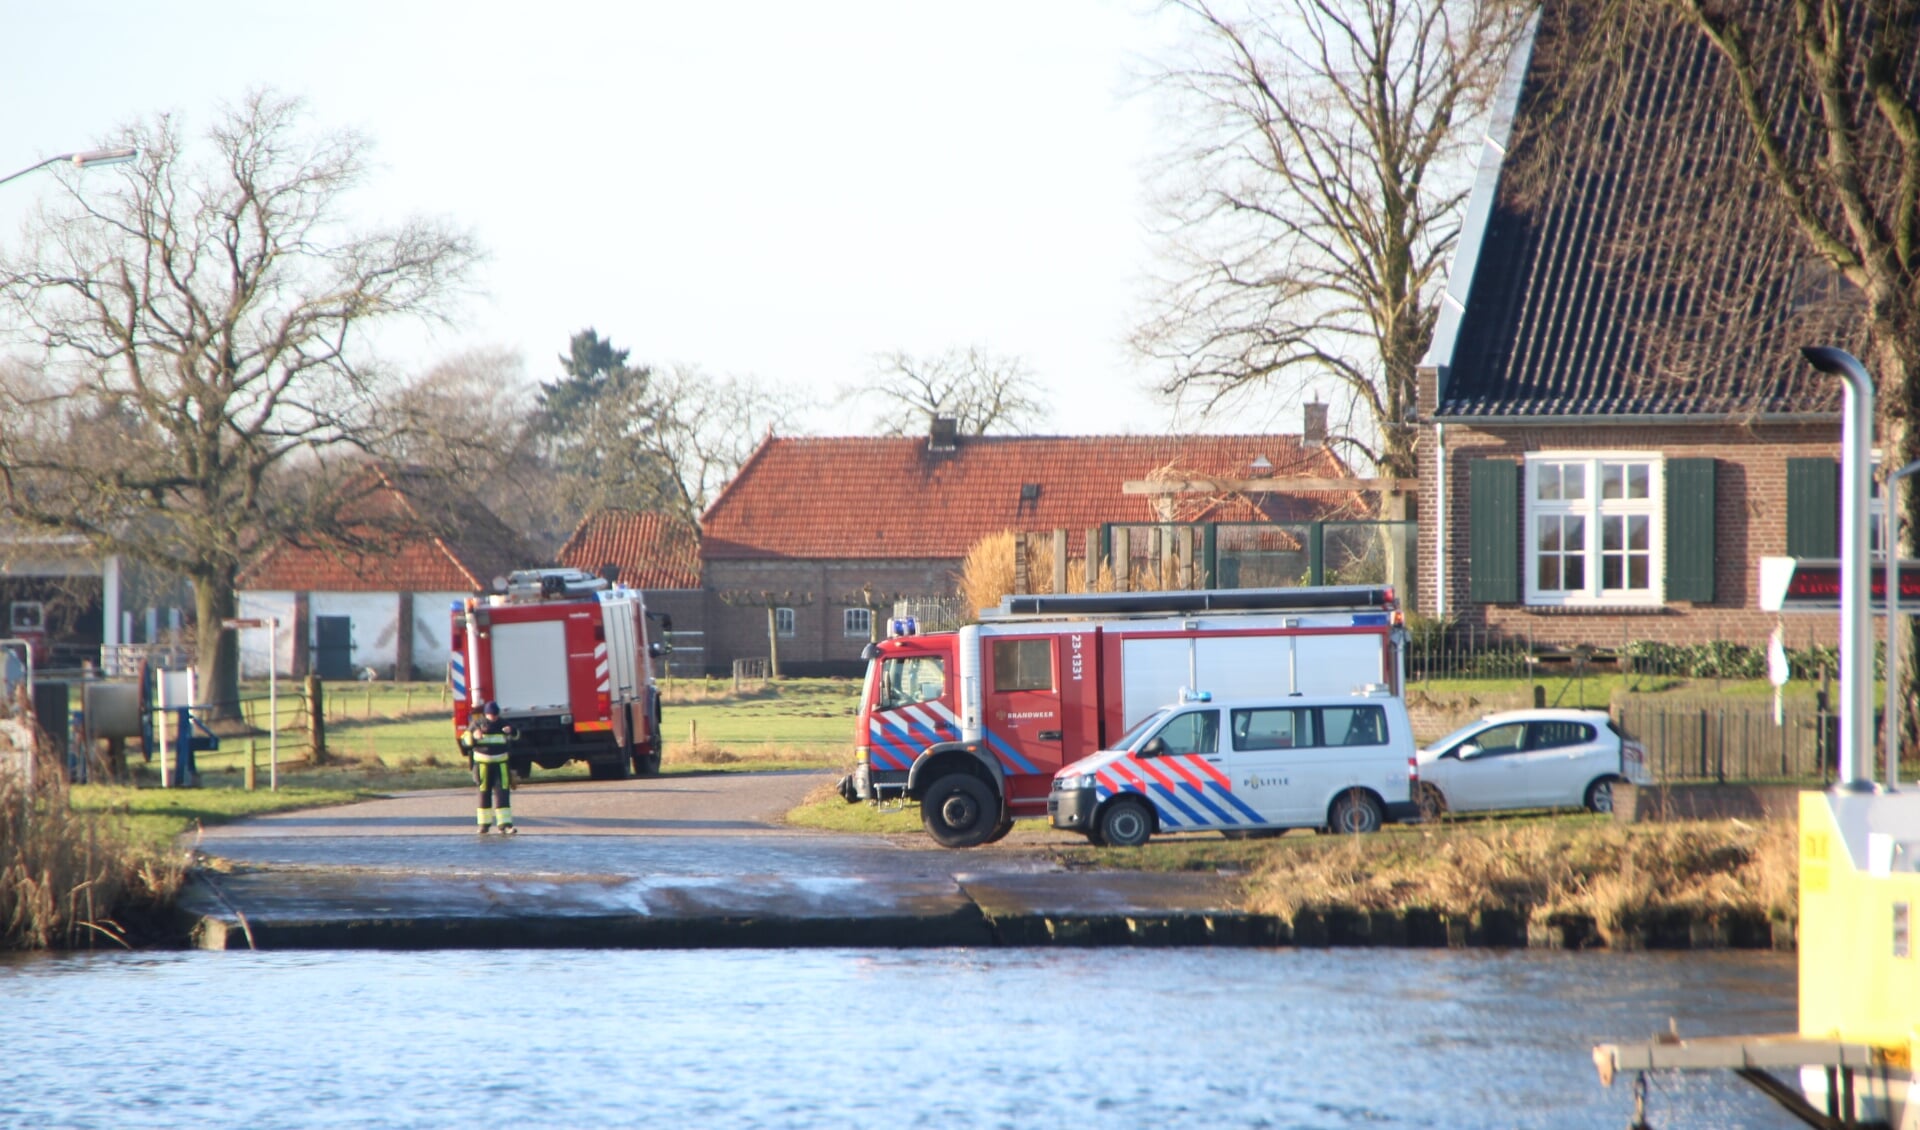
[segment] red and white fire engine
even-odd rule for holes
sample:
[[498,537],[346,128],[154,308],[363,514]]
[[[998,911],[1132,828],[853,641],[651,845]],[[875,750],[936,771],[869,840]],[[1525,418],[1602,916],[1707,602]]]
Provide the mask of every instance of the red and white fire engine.
[[918,800],[927,832],[945,847],[972,847],[999,839],[1018,817],[1045,816],[1053,775],[1065,764],[1115,744],[1133,725],[1191,688],[1220,697],[1347,694],[1364,687],[1381,687],[1398,696],[1404,683],[1405,633],[1391,587],[1333,586],[1308,588],[1011,596],[981,622],[950,632],[917,634],[911,622],[894,621],[888,639],[868,646],[869,663],[858,724],[855,771],[840,784],[846,800]]
[[641,592],[574,569],[519,570],[496,582],[497,594],[457,602],[452,608],[449,669],[454,703],[453,724],[464,755],[472,757],[466,736],[471,718],[489,702],[498,703],[503,721],[513,728],[509,764],[523,777],[533,764],[551,770],[573,760],[585,761],[594,780],[656,775],[660,762],[660,710],[649,661],[662,650],[649,642],[649,622]]

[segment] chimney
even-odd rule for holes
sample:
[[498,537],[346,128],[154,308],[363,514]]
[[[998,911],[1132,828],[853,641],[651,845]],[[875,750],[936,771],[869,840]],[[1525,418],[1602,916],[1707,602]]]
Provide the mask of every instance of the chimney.
[[957,418],[936,416],[931,421],[928,447],[930,451],[954,451],[957,446]]
[[1311,402],[1304,405],[1303,444],[1326,444],[1328,437],[1328,412],[1326,404],[1319,402]]

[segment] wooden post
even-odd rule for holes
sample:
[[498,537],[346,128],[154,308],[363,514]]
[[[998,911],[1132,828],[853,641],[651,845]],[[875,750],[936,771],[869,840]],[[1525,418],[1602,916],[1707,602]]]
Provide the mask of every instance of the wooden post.
[[1057,528],[1053,531],[1052,592],[1056,594],[1063,594],[1068,591],[1067,580],[1067,563],[1068,541],[1066,528]]
[[769,678],[775,680],[780,678],[778,638],[777,607],[770,601],[766,608],[769,643]]
[[1176,551],[1178,560],[1179,580],[1178,587],[1182,590],[1190,590],[1194,588],[1194,529],[1190,526],[1180,526],[1176,532]]
[[306,679],[306,692],[310,748],[313,765],[324,765],[327,760],[324,709],[324,692],[322,680],[319,675],[309,675]]
[[247,745],[247,761],[245,769],[244,782],[245,791],[254,791],[256,787],[257,775],[257,740],[249,739]]
[[1131,591],[1129,572],[1131,559],[1130,530],[1123,526],[1116,526],[1112,532],[1112,557],[1116,591],[1123,592]]
[[1090,527],[1085,532],[1084,538],[1085,548],[1085,579],[1083,591],[1091,593],[1097,590],[1100,576],[1102,563],[1100,549],[1100,527]]
[[1025,595],[1028,591],[1028,549],[1026,535],[1022,533],[1016,533],[1014,546],[1013,593],[1017,595]]
[[1156,526],[1148,530],[1147,558],[1159,575],[1156,581],[1156,587],[1163,590],[1167,588],[1163,547],[1163,534],[1160,527]]

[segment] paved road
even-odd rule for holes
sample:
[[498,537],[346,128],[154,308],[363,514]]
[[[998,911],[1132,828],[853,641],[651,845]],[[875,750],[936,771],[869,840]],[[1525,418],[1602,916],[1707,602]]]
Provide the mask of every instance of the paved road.
[[1206,932],[1230,905],[1230,882],[1216,877],[1067,872],[1033,847],[1073,839],[1026,831],[991,847],[961,852],[940,849],[923,836],[842,835],[783,827],[776,821],[831,774],[771,773],[686,776],[623,782],[558,782],[515,789],[512,799],[520,836],[476,835],[471,789],[422,791],[346,806],[271,815],[206,830],[199,844],[210,865],[185,905],[204,919],[202,944],[291,946],[961,944],[1052,937],[1056,919],[1107,921],[1125,937],[1138,920],[1184,914]]

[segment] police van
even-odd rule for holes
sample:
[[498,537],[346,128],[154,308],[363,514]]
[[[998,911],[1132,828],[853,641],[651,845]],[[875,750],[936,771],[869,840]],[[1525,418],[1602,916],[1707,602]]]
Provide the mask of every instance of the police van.
[[1090,755],[1063,767],[1053,779],[1047,808],[1053,827],[1085,834],[1095,845],[1138,846],[1157,832],[1219,831],[1231,837],[1275,833],[1292,827],[1359,833],[1417,817],[1417,754],[1404,702],[1386,689],[1370,687],[1350,696],[1287,696],[1214,701],[1205,693],[1183,695],[1183,702],[1157,710],[1129,731],[1115,748]]

